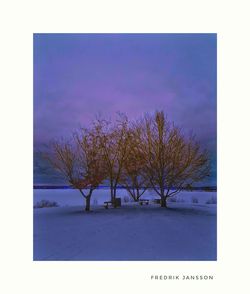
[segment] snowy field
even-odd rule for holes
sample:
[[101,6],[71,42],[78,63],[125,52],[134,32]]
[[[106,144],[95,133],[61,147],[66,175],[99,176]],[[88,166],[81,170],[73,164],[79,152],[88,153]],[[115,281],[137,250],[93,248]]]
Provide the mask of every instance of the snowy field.
[[[83,199],[78,191],[69,189],[63,190],[50,190],[36,189],[34,193],[34,205],[37,201],[44,200],[56,201],[60,207],[34,209],[34,260],[216,260],[216,204],[212,204],[216,198],[216,192],[180,192],[176,198],[176,202],[170,202],[167,209],[153,203],[141,206],[137,203],[131,202],[126,202],[128,194],[125,190],[118,190],[117,197],[122,197],[122,207],[105,209],[102,202],[109,200],[109,189],[97,189],[92,196],[92,211],[88,213],[83,211]],[[159,198],[150,190],[143,195],[143,199],[154,199]]]

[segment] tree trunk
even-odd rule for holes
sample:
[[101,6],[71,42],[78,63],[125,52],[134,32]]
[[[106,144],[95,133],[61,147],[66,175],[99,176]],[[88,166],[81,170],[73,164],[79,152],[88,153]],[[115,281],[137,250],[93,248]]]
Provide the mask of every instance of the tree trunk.
[[112,200],[113,203],[113,207],[116,208],[116,184],[113,188],[113,202]]
[[161,200],[161,207],[167,207],[167,204],[166,197],[162,197]]
[[113,181],[111,181],[110,184],[111,200],[111,201],[113,204],[114,206],[115,202],[115,197],[116,195],[115,194],[116,190],[115,192],[115,187],[113,183]]
[[140,196],[140,192],[138,188],[136,190],[136,198],[137,200],[136,201],[138,202],[141,195]]
[[111,197],[111,201],[113,204],[114,198],[114,193],[113,186],[110,187]]
[[85,211],[90,211],[90,201],[91,195],[89,195],[85,198],[86,202]]

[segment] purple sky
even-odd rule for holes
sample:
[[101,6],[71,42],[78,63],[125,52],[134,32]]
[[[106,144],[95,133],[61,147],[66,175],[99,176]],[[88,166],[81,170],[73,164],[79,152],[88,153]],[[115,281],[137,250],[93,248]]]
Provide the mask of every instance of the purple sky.
[[113,117],[117,111],[125,112],[131,119],[139,117],[144,113],[156,110],[164,110],[173,121],[187,131],[193,130],[202,144],[210,150],[214,163],[216,154],[216,34],[34,34],[34,142],[35,150],[42,144],[56,137],[66,137],[80,125],[88,125],[98,112],[105,117]]

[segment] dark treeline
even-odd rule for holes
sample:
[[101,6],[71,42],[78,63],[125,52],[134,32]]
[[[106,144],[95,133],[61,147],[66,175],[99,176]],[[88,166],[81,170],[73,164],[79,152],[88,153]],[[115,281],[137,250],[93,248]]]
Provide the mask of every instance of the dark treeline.
[[[69,185],[33,185],[33,189],[77,189]],[[215,186],[201,186],[197,187],[192,187],[191,191],[217,191],[217,187]],[[108,189],[111,187],[109,186],[104,185],[100,185],[96,188],[99,189],[104,189],[102,188]],[[117,189],[127,189],[122,186],[118,186]],[[181,190],[186,191],[190,191],[190,189],[184,188]],[[172,190],[175,190],[175,187],[173,187]],[[149,189],[151,188],[152,190],[152,187],[147,187]],[[146,188],[146,187],[142,187],[142,189]]]

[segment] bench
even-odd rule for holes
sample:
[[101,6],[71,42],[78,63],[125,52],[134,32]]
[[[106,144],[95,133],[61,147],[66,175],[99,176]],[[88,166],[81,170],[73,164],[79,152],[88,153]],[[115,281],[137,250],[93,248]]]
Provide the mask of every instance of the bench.
[[140,205],[146,204],[147,206],[149,204],[149,200],[147,199],[140,199],[139,202]]
[[108,207],[113,205],[112,201],[106,201],[104,202],[104,206],[107,210],[108,208]]

